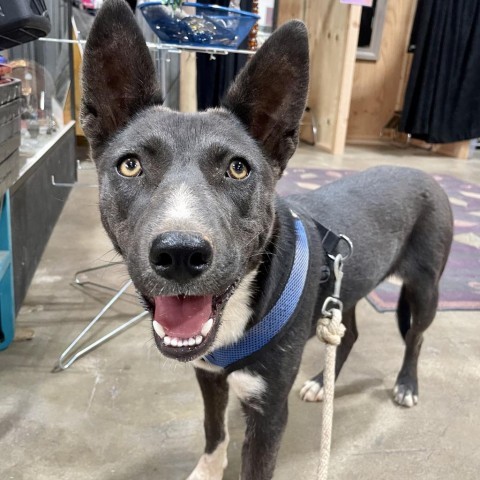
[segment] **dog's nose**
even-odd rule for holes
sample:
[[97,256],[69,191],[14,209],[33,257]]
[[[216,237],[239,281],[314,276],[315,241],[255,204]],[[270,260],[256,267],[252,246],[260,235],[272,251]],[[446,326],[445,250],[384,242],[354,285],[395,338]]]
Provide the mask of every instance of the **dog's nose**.
[[177,231],[172,231],[163,233],[154,239],[150,251],[150,262],[155,272],[167,279],[181,282],[185,282],[199,275],[209,268],[213,253],[212,246],[205,238],[198,234],[189,232]]

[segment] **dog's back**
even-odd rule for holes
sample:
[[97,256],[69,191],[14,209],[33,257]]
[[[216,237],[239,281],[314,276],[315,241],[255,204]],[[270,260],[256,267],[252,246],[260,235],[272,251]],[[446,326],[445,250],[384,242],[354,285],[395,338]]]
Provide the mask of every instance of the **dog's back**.
[[348,235],[354,245],[353,257],[345,263],[345,274],[350,278],[341,294],[346,308],[353,305],[389,275],[397,274],[403,278],[411,278],[413,269],[429,269],[435,272],[433,281],[437,282],[447,260],[452,240],[452,214],[448,198],[438,183],[429,175],[416,169],[399,167],[380,166],[349,176],[309,193],[291,196],[287,200],[294,210],[303,212],[337,233]]

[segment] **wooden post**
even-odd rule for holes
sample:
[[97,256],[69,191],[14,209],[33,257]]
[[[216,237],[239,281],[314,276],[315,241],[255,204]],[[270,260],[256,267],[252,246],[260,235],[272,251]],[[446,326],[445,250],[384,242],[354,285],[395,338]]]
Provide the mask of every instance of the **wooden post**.
[[342,154],[345,146],[357,45],[361,10],[359,6],[340,4],[339,0],[306,0],[302,2],[295,0],[280,0],[278,16],[279,25],[292,18],[304,19],[309,31],[310,57],[310,90],[308,104],[317,120],[318,127],[317,146],[334,154]]

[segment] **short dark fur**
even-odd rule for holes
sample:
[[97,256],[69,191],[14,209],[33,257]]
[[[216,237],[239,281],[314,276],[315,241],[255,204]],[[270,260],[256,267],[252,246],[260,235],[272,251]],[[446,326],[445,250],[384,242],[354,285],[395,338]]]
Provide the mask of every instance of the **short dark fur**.
[[[348,235],[354,244],[354,256],[345,263],[345,277],[341,292],[347,333],[338,351],[337,376],[358,335],[355,320],[355,304],[388,276],[395,273],[404,280],[398,308],[399,327],[406,344],[404,363],[397,378],[397,402],[401,404],[406,396],[418,396],[417,364],[423,333],[435,316],[438,299],[438,283],[446,262],[452,239],[452,215],[447,197],[434,180],[418,170],[380,166],[329,185],[311,193],[282,200],[275,197],[275,185],[297,145],[300,119],[304,110],[308,86],[308,40],[304,24],[294,21],[277,30],[238,76],[221,109],[195,114],[178,113],[156,105],[159,101],[152,63],[142,35],[124,0],[107,0],[95,21],[86,46],[83,75],[82,125],[90,142],[99,177],[101,219],[113,243],[124,258],[136,287],[146,300],[157,295],[215,295],[259,267],[253,287],[251,324],[259,320],[268,308],[285,268],[282,255],[295,244],[290,209],[300,214],[308,234],[311,256],[305,291],[294,320],[274,347],[265,350],[243,370],[262,377],[267,387],[261,397],[242,401],[247,425],[242,455],[242,480],[263,480],[272,478],[278,449],[288,416],[287,398],[299,368],[303,347],[312,334],[325,297],[333,292],[332,281],[320,284],[322,266],[329,264],[313,221],[319,221],[336,232]],[[183,283],[160,277],[149,264],[149,252],[153,241],[164,229],[173,228],[163,208],[181,184],[194,190],[203,215],[181,229],[198,231],[213,244],[214,257],[207,271]],[[196,370],[205,404],[206,453],[212,453],[225,437],[224,414],[228,397],[227,374]],[[251,174],[243,182],[227,180],[223,174],[232,158],[243,158],[250,164]],[[117,163],[128,156],[141,159],[144,175],[126,180],[116,172]],[[321,373],[315,379],[322,383]]]

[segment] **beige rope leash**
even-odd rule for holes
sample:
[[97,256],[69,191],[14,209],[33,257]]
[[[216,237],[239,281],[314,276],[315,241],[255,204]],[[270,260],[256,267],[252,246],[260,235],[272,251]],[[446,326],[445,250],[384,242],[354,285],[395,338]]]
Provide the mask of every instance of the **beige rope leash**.
[[322,429],[320,451],[320,461],[317,476],[317,480],[327,480],[331,446],[331,440],[333,416],[334,408],[333,404],[335,379],[335,367],[336,351],[345,332],[345,327],[342,323],[342,317],[343,303],[339,300],[341,284],[343,277],[343,260],[346,258],[339,254],[335,257],[334,264],[335,284],[333,296],[328,297],[325,301],[322,308],[322,316],[318,321],[316,333],[318,338],[326,344],[325,361],[323,380],[324,393],[322,419]]

